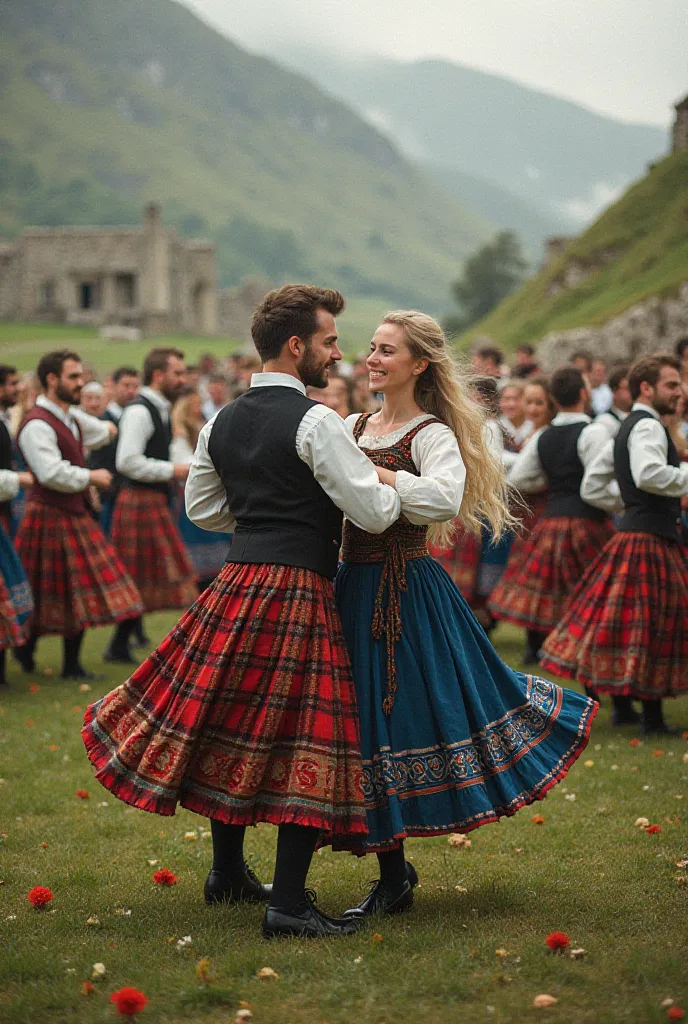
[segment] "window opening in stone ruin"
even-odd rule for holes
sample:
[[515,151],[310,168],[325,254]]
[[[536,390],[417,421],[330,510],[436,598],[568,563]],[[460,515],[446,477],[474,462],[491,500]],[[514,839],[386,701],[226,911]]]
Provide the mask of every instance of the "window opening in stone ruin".
[[133,308],[136,304],[136,279],[134,274],[117,274],[115,280],[115,290],[116,304],[118,308]]
[[97,283],[91,282],[81,282],[78,287],[79,301],[79,308],[83,310],[88,310],[98,308],[99,300],[98,288]]
[[48,280],[41,283],[39,290],[39,308],[42,310],[50,310],[54,308],[55,304],[55,282],[51,280]]

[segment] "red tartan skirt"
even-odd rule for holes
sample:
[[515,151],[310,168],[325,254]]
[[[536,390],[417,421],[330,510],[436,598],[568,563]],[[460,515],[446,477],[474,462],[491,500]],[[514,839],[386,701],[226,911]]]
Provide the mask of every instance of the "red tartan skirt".
[[440,548],[430,544],[429,553],[434,559],[439,562],[454,582],[469,605],[474,603],[476,599],[476,590],[481,554],[481,539],[480,535],[468,532],[458,520],[455,524],[455,532],[449,548]]
[[164,494],[141,488],[122,488],[116,500],[113,516],[111,533],[112,541],[127,570],[137,584],[146,611],[188,607],[195,599],[198,593],[196,585],[197,575],[173,519]]
[[31,630],[37,634],[74,635],[90,627],[105,625],[135,617],[142,613],[143,607],[136,587],[110,544],[90,514],[73,515],[51,506],[29,502],[17,533],[15,544],[33,595],[35,607]]
[[600,692],[651,699],[679,695],[688,691],[688,557],[680,545],[646,533],[620,532],[614,536],[590,566],[579,584],[563,618],[545,642],[542,667],[560,676],[574,678]]
[[487,606],[495,618],[506,620],[524,628],[544,633],[554,628],[585,571],[613,534],[614,528],[609,520],[594,520],[579,518],[557,517],[540,519],[531,534],[520,546],[518,557],[511,559],[502,578],[491,595]]
[[357,708],[352,675],[331,582],[309,570],[284,566],[229,563],[168,636],[125,683],[88,708],[82,735],[97,778],[113,795],[141,809],[164,815],[175,814],[176,805],[229,824],[292,823],[321,828],[327,836],[366,832]]

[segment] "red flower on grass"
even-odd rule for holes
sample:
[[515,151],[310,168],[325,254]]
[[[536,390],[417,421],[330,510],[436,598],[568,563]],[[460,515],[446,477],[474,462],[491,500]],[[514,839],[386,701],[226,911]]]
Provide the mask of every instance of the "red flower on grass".
[[638,746],[640,742],[638,738],[634,738],[629,741],[631,746],[634,747]]
[[27,898],[32,905],[37,909],[41,909],[53,899],[53,893],[48,887],[36,886],[27,894]]
[[685,1018],[685,1013],[681,1007],[675,1005],[670,1007],[667,1011],[666,1015],[669,1020],[681,1020]]
[[156,871],[153,875],[153,880],[156,885],[169,886],[176,884],[178,880],[176,875],[167,868]]
[[83,800],[88,800],[90,797],[88,791],[84,789],[77,789],[76,792],[77,797]]
[[661,832],[661,827],[656,824],[651,824],[644,829],[648,835],[652,835],[657,834]]
[[110,1001],[115,1004],[118,1014],[131,1017],[143,1010],[148,1001],[147,997],[140,991],[132,987],[125,987],[112,993],[110,997]]
[[548,934],[545,941],[550,950],[554,952],[562,951],[570,945],[570,941],[567,934],[559,931],[555,931]]

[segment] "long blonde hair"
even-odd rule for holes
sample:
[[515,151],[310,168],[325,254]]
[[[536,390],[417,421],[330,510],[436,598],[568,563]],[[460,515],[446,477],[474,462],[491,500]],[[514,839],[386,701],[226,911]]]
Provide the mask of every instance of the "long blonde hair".
[[192,388],[182,393],[173,406],[171,416],[172,436],[184,438],[193,450],[195,450],[200,432],[204,424],[203,415],[196,419],[192,414],[192,404],[199,401],[198,394]]
[[[462,525],[472,533],[479,533],[484,525],[488,525],[495,539],[499,540],[505,529],[516,527],[518,522],[509,511],[509,496],[504,467],[488,447],[486,426],[488,417],[486,411],[471,395],[471,385],[476,376],[457,363],[450,353],[441,327],[431,316],[418,311],[391,311],[382,318],[382,322],[400,326],[404,329],[409,349],[414,358],[429,360],[428,368],[418,377],[415,389],[415,401],[424,411],[435,416],[450,427],[456,437],[466,470],[466,483],[459,516]],[[455,529],[453,523],[434,524],[429,531],[429,541],[439,546],[447,546]]]

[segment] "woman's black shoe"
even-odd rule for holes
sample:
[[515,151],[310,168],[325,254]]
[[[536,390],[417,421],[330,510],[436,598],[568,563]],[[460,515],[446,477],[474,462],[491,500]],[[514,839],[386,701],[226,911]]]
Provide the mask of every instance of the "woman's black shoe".
[[413,889],[418,883],[418,876],[414,866],[406,860],[407,879],[402,890],[395,893],[391,891],[379,880],[372,881],[370,891],[363,901],[357,907],[348,909],[344,913],[344,918],[355,917],[366,917],[380,914],[390,916],[409,910],[413,903]]
[[269,906],[266,910],[262,926],[263,937],[267,939],[284,936],[292,936],[304,938],[314,938],[333,937],[352,934],[358,931],[361,924],[361,918],[333,919],[321,913],[316,906],[316,897],[312,890],[306,890],[304,902],[291,911]]
[[219,871],[211,870],[204,885],[204,894],[205,902],[210,905],[229,902],[245,902],[252,903],[269,902],[272,891],[272,884],[262,884],[245,861],[242,874],[230,877]]

